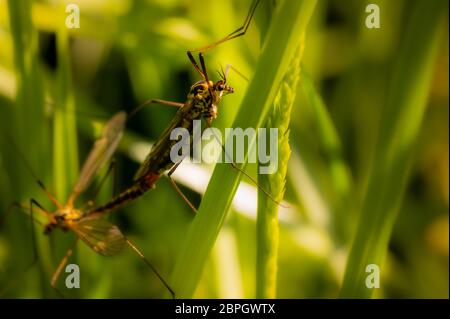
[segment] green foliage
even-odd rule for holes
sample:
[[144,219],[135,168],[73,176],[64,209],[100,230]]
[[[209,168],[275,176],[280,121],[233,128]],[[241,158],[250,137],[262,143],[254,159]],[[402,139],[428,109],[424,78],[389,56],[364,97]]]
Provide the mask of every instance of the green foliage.
[[[269,198],[257,195],[257,188],[228,164],[217,164],[208,184],[212,165],[183,163],[174,174],[183,191],[200,210],[195,217],[165,178],[159,181],[156,188],[135,202],[113,213],[111,218],[173,286],[178,297],[229,298],[279,297],[284,298],[389,297],[412,298],[448,297],[448,18],[446,1],[380,1],[381,29],[367,29],[364,1],[287,1],[261,1],[246,35],[209,50],[204,56],[211,80],[219,79],[215,71],[228,64],[251,79],[249,83],[231,70],[228,81],[236,90],[222,99],[213,127],[267,127],[267,118],[278,119],[286,135],[280,136],[280,172],[261,185],[288,202],[289,209],[274,206]],[[52,213],[56,209],[34,180],[38,179],[63,204],[76,181],[80,164],[84,161],[105,120],[120,110],[130,111],[149,97],[184,102],[190,86],[200,79],[186,57],[185,51],[210,43],[236,29],[243,22],[251,1],[80,1],[81,28],[67,29],[65,1],[0,1],[0,289],[13,282],[5,297],[58,297],[48,284],[55,268],[74,238],[74,234],[57,231],[50,236],[43,235],[41,224],[35,224],[39,262],[22,276],[21,272],[32,261],[32,233],[28,216],[16,209],[1,223],[11,202],[18,201],[27,205],[32,197]],[[167,293],[154,274],[130,250],[111,258],[101,257],[80,242],[69,262],[81,265],[81,289],[64,291],[67,297],[97,298],[160,297]],[[97,203],[108,202],[114,189],[122,190],[130,185],[136,169],[176,111],[170,107],[154,105],[143,109],[128,125],[116,157],[116,173],[98,195]],[[381,287],[374,294],[363,287],[368,263],[381,264]],[[284,75],[297,73],[290,63],[304,34],[304,44],[299,83],[291,79],[288,91]],[[91,198],[106,168],[91,187],[76,201],[80,208]],[[253,179],[259,179],[256,163],[240,164]],[[246,181],[250,191],[235,193],[241,183]],[[64,271],[57,287],[64,290]],[[274,288],[276,263],[279,270]],[[259,222],[255,206],[259,200]],[[287,110],[292,105],[289,124]],[[268,247],[270,254],[260,254]]]
[[[387,101],[382,113],[380,131],[373,157],[372,167],[369,173],[367,190],[362,204],[359,223],[347,264],[346,272],[341,293],[342,297],[365,298],[371,297],[374,291],[366,286],[366,265],[375,264],[382,268],[392,230],[396,219],[405,188],[416,140],[419,133],[425,110],[427,98],[431,84],[434,64],[441,28],[441,18],[445,3],[441,1],[432,2],[424,1],[418,1],[412,8],[407,32],[398,57],[397,67],[394,72]],[[421,47],[416,47],[416,41],[422,43]]]

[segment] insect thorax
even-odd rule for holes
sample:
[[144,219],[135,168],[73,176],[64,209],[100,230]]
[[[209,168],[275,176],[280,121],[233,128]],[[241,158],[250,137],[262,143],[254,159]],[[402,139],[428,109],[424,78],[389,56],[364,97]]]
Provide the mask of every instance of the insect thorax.
[[190,101],[192,105],[192,110],[193,114],[192,119],[198,119],[201,117],[211,118],[216,118],[217,114],[217,109],[216,105],[218,101],[213,88],[208,89],[208,85],[203,81],[195,83],[192,87],[188,95],[188,101]]
[[57,219],[60,218],[66,220],[76,220],[80,218],[84,215],[82,211],[79,210],[72,207],[65,207],[65,208],[58,210],[55,212],[55,216]]
[[48,234],[52,232],[55,228],[59,228],[64,231],[66,231],[70,228],[71,224],[76,222],[85,215],[82,211],[75,209],[72,207],[66,207],[56,211],[53,215],[52,219],[49,223],[45,225],[44,234]]

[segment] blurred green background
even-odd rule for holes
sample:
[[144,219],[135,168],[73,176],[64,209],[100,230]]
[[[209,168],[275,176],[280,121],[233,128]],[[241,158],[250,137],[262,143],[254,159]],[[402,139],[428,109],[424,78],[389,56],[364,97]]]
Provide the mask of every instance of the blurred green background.
[[[76,181],[79,168],[106,120],[119,110],[129,111],[150,97],[183,102],[190,86],[199,79],[184,52],[221,38],[241,25],[250,6],[250,1],[130,0],[78,0],[81,16],[79,29],[65,28],[65,3],[61,1],[0,1],[0,134],[11,138],[24,155],[33,172],[62,203]],[[390,109],[382,111],[395,81],[394,70],[403,62],[400,49],[407,37],[417,1],[318,0],[305,36],[302,72],[292,113],[290,139],[292,149],[285,196],[291,208],[280,211],[280,236],[277,296],[281,298],[333,298],[339,295],[347,260],[364,199],[378,138]],[[448,156],[448,6],[439,16],[436,51],[424,70],[431,75],[431,85],[423,84],[426,95],[426,107],[408,159],[409,177],[400,201],[381,274],[381,287],[373,296],[381,298],[448,298],[449,189]],[[137,245],[165,278],[169,278],[194,215],[166,179],[162,179],[155,189],[137,201],[115,212],[111,218]],[[251,204],[232,206],[193,296],[203,298],[251,298],[255,297],[256,213]],[[42,227],[36,224],[39,262],[24,275],[20,274],[32,260],[32,233],[28,217],[15,210],[0,228],[0,287],[11,286],[2,297],[58,297],[48,284],[55,267],[75,235],[57,230],[50,237],[42,235]],[[58,286],[67,296],[89,298],[162,297],[165,288],[138,257],[129,251],[111,258],[100,257],[80,241],[70,262],[80,264],[81,289],[64,290],[64,272]],[[114,183],[119,191],[130,185],[133,175],[149,148],[171,119],[176,110],[163,106],[152,106],[146,108],[128,123],[125,136],[115,157],[117,164],[116,179],[103,188],[98,201],[105,202],[111,197]],[[246,35],[206,52],[206,60],[210,75],[217,80],[217,70],[229,63],[249,78],[257,64],[263,37],[281,1],[262,1]],[[20,154],[3,137],[0,141],[0,211],[4,214],[13,200],[25,203],[32,197],[53,212],[52,204],[38,186]],[[222,100],[215,128],[230,127],[249,83],[231,71],[229,81],[236,91]],[[213,167],[197,164],[181,166],[177,177],[184,191],[196,206],[200,204],[204,173],[208,175]],[[381,10],[381,29],[367,29],[365,8],[368,3],[377,3]],[[392,121],[406,124],[414,120],[392,111]],[[414,99],[421,86],[403,94],[405,100]],[[419,34],[410,53],[424,45]],[[249,199],[238,194],[235,202],[248,204]],[[247,170],[254,175],[256,165],[248,165]]]

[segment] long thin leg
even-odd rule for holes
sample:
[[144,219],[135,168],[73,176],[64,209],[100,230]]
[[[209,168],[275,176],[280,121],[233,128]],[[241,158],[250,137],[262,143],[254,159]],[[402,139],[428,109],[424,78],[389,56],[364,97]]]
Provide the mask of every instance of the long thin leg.
[[245,20],[242,26],[237,29],[220,40],[206,46],[199,48],[191,50],[189,51],[192,52],[205,52],[210,49],[215,47],[220,44],[232,39],[242,36],[246,33],[251,21],[257,7],[260,1],[261,0],[254,0],[252,4]]
[[46,194],[55,206],[59,208],[60,210],[62,207],[62,206],[56,199],[50,191],[48,191],[42,181],[38,180],[37,181],[37,182],[40,187]]
[[127,243],[130,247],[144,262],[155,274],[163,284],[169,291],[171,294],[173,299],[175,299],[175,294],[173,290],[169,285],[159,273],[153,265],[147,260],[143,254],[130,240],[126,238]]
[[[29,216],[30,216],[29,212],[25,212],[24,210],[28,210],[30,209],[29,206],[27,206],[18,202],[14,201],[9,205],[5,211],[5,213],[0,220],[0,229],[2,229],[3,228],[5,224],[7,219],[11,214],[14,208],[16,208],[20,211]],[[34,222],[39,223],[37,224],[43,225],[40,221],[35,219]]]
[[22,160],[25,165],[25,166],[31,175],[38,184],[40,188],[44,191],[56,207],[61,208],[63,208],[62,207],[52,194],[47,190],[42,181],[38,179],[31,166],[24,154],[18,147],[14,142],[12,138],[6,132],[6,139],[11,146],[11,147],[19,156]]
[[8,206],[4,214],[0,220],[0,229],[2,229],[4,224],[5,224],[6,220],[10,215],[13,209],[16,208],[22,208],[22,205],[19,203],[15,201]]
[[131,111],[128,117],[129,118],[133,117],[136,113],[137,113],[144,107],[150,104],[160,104],[180,108],[184,106],[184,103],[183,103],[168,101],[160,99],[151,99],[146,101],[145,101],[134,109],[135,110]]
[[[43,209],[41,205],[37,203],[38,202],[31,198],[29,207],[30,211],[29,216],[30,216],[30,220],[32,231],[31,230],[32,248],[32,261],[12,280],[5,287],[0,290],[0,296],[3,296],[7,291],[15,286],[19,281],[35,264],[39,258],[37,250],[35,235],[35,231],[34,222],[42,223],[34,219],[33,208],[33,204],[37,205],[41,209]],[[1,228],[6,220],[7,216],[9,216],[13,208],[17,208],[22,209],[27,207],[17,202],[13,202],[8,208],[7,212],[6,212],[1,224],[0,227]]]
[[229,38],[244,30],[243,32],[245,33],[250,23],[255,11],[257,6],[258,6],[260,0],[254,0],[251,6],[244,22],[243,25],[234,31],[232,32],[227,36],[224,38]]
[[189,200],[186,196],[181,190],[171,176],[177,168],[181,162],[181,161],[179,162],[171,168],[167,175],[171,183],[175,189],[179,194],[192,210],[194,213],[195,214],[197,213],[197,209],[195,207]]
[[35,200],[33,199],[29,200],[36,206],[39,208],[38,212],[44,216],[50,219],[53,219],[53,215],[39,203]]
[[[229,160],[232,167],[240,172],[246,176],[254,185],[258,187],[258,189],[262,191],[267,196],[278,205],[285,208],[288,208],[273,197],[273,195],[271,194],[262,187],[259,184],[255,179],[246,172],[240,168],[234,163],[232,159],[228,154],[224,146],[213,130],[212,131],[213,133],[215,138],[219,144],[220,144],[225,155],[228,159]],[[205,121],[207,126],[210,128],[210,124],[206,121]]]
[[30,221],[32,232],[33,253],[33,260],[32,264],[37,261],[38,257],[38,255],[36,243],[35,241],[36,233],[34,222],[34,215],[33,204],[39,207],[42,211],[46,211],[36,200],[32,199],[30,199]]
[[73,254],[73,250],[78,240],[78,236],[73,243],[67,251],[65,255],[60,262],[57,267],[53,275],[52,274],[51,283],[50,281],[51,286],[60,296],[64,298],[64,296],[59,290],[56,285],[61,273],[63,268],[66,264],[68,260],[71,256]]

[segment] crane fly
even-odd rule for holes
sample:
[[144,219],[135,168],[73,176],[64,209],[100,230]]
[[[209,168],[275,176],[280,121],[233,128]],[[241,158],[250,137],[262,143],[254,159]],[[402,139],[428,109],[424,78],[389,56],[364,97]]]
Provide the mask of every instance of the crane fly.
[[[174,292],[163,278],[147,260],[137,247],[128,239],[126,238],[118,227],[110,222],[102,218],[101,214],[92,215],[81,209],[74,208],[74,203],[78,196],[86,190],[92,182],[99,169],[109,160],[116,149],[121,139],[127,118],[126,112],[119,112],[108,121],[103,130],[101,135],[96,141],[86,160],[83,165],[80,175],[67,201],[64,205],[57,201],[55,197],[46,189],[42,182],[38,182],[40,187],[42,188],[56,208],[55,212],[51,212],[47,210],[34,199],[30,199],[30,216],[34,220],[33,216],[34,212],[33,206],[37,207],[37,212],[47,219],[47,223],[43,225],[45,234],[48,235],[54,230],[58,228],[64,231],[72,231],[76,234],[76,238],[74,242],[60,262],[51,278],[51,285],[57,292],[56,284],[62,270],[72,253],[74,246],[80,238],[88,246],[97,253],[103,256],[113,256],[119,253],[128,245],[146,264],[157,276],[174,297]],[[18,205],[23,209],[24,205]]]
[[[235,91],[227,82],[228,75],[231,65],[227,66],[225,70],[219,71],[220,79],[214,82],[209,79],[203,53],[219,44],[244,35],[247,30],[260,0],[255,0],[252,4],[243,25],[239,28],[222,39],[214,43],[201,48],[187,51],[188,58],[194,68],[202,79],[190,87],[185,103],[181,103],[157,99],[146,101],[135,109],[130,116],[134,115],[138,111],[145,105],[152,103],[162,104],[179,108],[176,115],[154,144],[150,152],[135,175],[132,186],[122,192],[104,205],[95,208],[88,213],[94,215],[107,213],[141,196],[154,187],[163,174],[167,172],[167,176],[176,190],[193,211],[197,211],[170,176],[175,172],[182,160],[175,163],[171,160],[170,153],[171,149],[180,140],[171,140],[170,135],[175,128],[185,128],[192,136],[194,120],[204,119],[209,128],[218,113],[218,106],[223,96]],[[237,167],[234,163],[230,163],[233,167],[243,173],[267,195],[279,204],[270,194],[260,187],[256,181],[244,171]],[[198,52],[198,64],[193,55],[193,52]],[[190,144],[194,142],[191,137]]]
[[136,173],[134,178],[134,182],[132,186],[104,205],[94,209],[89,213],[95,215],[110,211],[144,194],[150,189],[154,188],[156,183],[165,172],[169,171],[168,176],[175,187],[179,190],[170,176],[182,161],[175,163],[171,160],[170,154],[172,146],[176,144],[179,140],[172,140],[170,136],[173,129],[182,127],[186,129],[192,134],[194,120],[204,118],[207,122],[209,126],[217,116],[217,106],[223,95],[234,92],[233,88],[227,84],[227,72],[222,73],[222,78],[216,82],[209,81],[207,74],[203,57],[200,53],[200,61],[202,69],[199,68],[192,56],[189,53],[192,63],[196,66],[196,70],[202,75],[203,79],[192,86],[189,92],[185,103],[179,103],[171,102],[169,104],[161,100],[156,100],[160,103],[175,106],[179,108],[175,116],[171,122],[154,144],[149,154]]

